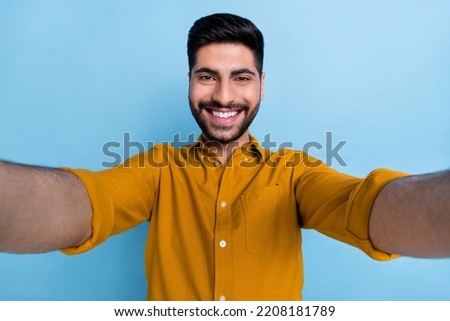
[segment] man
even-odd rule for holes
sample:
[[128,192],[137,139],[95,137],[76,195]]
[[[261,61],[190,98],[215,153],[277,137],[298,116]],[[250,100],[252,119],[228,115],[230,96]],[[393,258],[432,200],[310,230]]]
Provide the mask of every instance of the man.
[[60,249],[69,254],[82,253],[105,241],[109,236],[122,232],[144,221],[151,221],[145,257],[148,282],[148,300],[289,300],[300,299],[303,282],[301,246],[301,228],[312,228],[341,241],[357,247],[375,259],[386,260],[400,255],[439,257],[450,255],[450,171],[414,176],[383,169],[373,171],[364,180],[334,171],[319,161],[299,151],[283,150],[276,152],[264,150],[249,132],[249,126],[256,115],[264,95],[263,36],[254,24],[246,19],[231,14],[217,14],[198,19],[190,30],[188,41],[189,75],[189,102],[192,113],[203,132],[197,143],[177,149],[166,145],[158,145],[146,152],[135,156],[115,168],[99,172],[84,170],[42,168],[6,163],[0,163],[0,250],[11,252],[40,252]]

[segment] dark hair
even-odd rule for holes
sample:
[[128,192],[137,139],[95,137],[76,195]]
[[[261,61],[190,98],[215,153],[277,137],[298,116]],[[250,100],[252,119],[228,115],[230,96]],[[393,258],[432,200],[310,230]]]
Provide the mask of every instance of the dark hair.
[[213,43],[238,43],[247,46],[254,54],[256,67],[260,75],[262,75],[264,50],[264,40],[261,32],[250,20],[233,14],[220,13],[203,17],[197,20],[191,28],[188,35],[187,50],[188,55],[189,71],[191,72],[194,65],[195,65],[198,51],[201,47]]

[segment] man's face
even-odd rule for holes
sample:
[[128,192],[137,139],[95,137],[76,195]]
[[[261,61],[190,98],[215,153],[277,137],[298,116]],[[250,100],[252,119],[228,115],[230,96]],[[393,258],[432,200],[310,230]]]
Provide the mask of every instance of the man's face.
[[264,73],[260,76],[255,65],[254,55],[248,47],[240,44],[214,43],[202,47],[198,50],[196,62],[190,74],[189,93],[189,102],[192,113],[207,140],[211,140],[226,144],[233,141],[243,142],[248,139],[248,128],[256,115],[264,92]]

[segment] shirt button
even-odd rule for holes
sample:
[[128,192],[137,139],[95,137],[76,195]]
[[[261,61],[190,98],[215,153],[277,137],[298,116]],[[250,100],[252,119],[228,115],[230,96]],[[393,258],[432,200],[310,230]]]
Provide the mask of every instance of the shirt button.
[[214,166],[216,167],[219,167],[221,164],[221,162],[217,160],[214,162]]
[[220,204],[222,208],[225,208],[227,205],[226,201],[222,201]]
[[219,301],[226,301],[226,297],[222,295],[222,296],[219,297]]
[[228,243],[224,240],[221,240],[219,243],[219,245],[220,247],[225,248],[227,244]]

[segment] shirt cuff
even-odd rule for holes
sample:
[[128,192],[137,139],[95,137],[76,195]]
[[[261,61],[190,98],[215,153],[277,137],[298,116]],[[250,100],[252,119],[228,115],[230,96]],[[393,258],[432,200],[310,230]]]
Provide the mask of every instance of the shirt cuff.
[[376,198],[382,189],[390,182],[401,177],[409,176],[406,173],[384,169],[378,169],[371,172],[355,190],[347,209],[346,227],[346,231],[349,237],[368,255],[374,259],[382,261],[399,257],[399,255],[384,252],[374,248],[369,237],[369,222],[372,209]]
[[[60,169],[73,174],[81,180],[87,191],[90,199],[92,210],[92,233],[91,237],[79,246],[61,249],[61,252],[69,255],[80,254],[88,251],[95,247],[107,239],[110,235],[113,228],[113,219],[109,213],[113,212],[109,210],[110,204],[108,201],[108,197],[103,191],[96,178],[96,173],[92,171],[81,169],[60,168]],[[96,210],[100,208],[105,209],[100,212]]]

